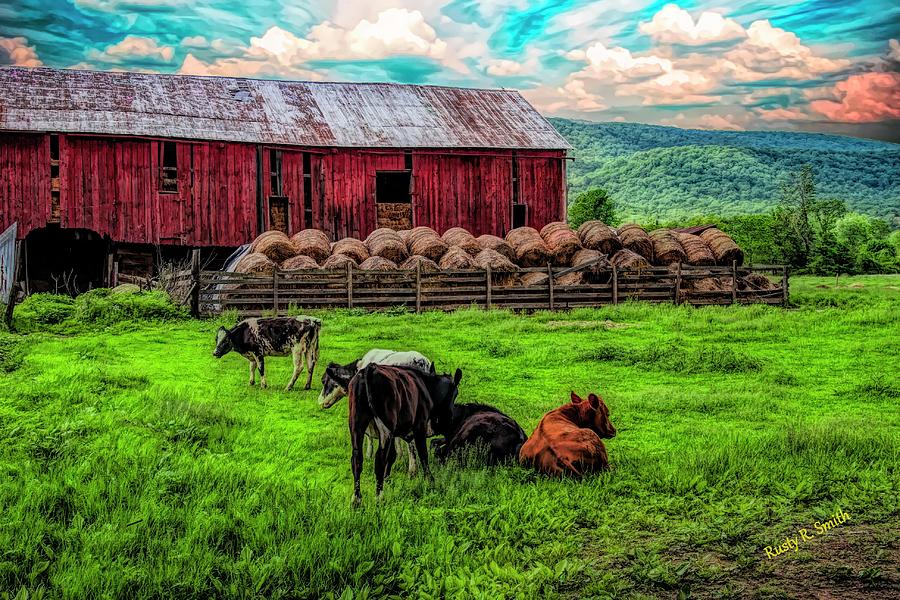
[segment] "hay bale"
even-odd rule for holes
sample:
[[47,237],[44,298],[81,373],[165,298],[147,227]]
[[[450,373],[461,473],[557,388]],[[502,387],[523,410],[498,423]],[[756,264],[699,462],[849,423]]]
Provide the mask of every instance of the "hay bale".
[[354,269],[358,268],[358,263],[349,255],[337,253],[339,254],[333,254],[321,264],[322,269],[346,269],[348,264]]
[[552,258],[552,254],[540,234],[536,229],[527,226],[513,229],[509,231],[506,237],[506,241],[512,246],[515,252],[516,262],[520,267],[530,267],[545,266]]
[[778,285],[773,282],[764,274],[755,272],[750,272],[738,279],[738,287],[742,290],[769,291],[777,289]]
[[306,255],[300,254],[281,263],[280,268],[281,270],[288,271],[312,269],[318,269],[319,267],[318,263],[311,257]]
[[547,285],[548,274],[544,272],[531,272],[522,274],[520,279],[523,286],[536,286],[540,285],[545,286]]
[[739,266],[743,264],[744,256],[743,252],[740,247],[735,244],[732,238],[717,228],[711,228],[700,233],[699,237],[706,243],[713,255],[717,264],[725,266],[730,266],[734,260]]
[[408,241],[411,230],[409,229],[406,229],[402,230],[397,230],[396,232],[403,242],[408,245]]
[[386,259],[396,264],[403,262],[409,256],[406,245],[403,240],[393,229],[387,228],[378,228],[371,233],[366,239],[365,244],[371,256],[379,256]]
[[461,248],[455,246],[451,246],[438,263],[441,270],[453,270],[476,269],[477,266],[472,256],[467,252]]
[[614,229],[599,221],[585,221],[578,229],[577,234],[584,248],[597,250],[609,256],[613,255],[623,247]]
[[691,280],[685,290],[690,294],[708,293],[713,292],[725,291],[726,287],[724,283],[721,279],[713,277],[708,277],[700,279]]
[[633,223],[623,225],[616,230],[618,236],[623,248],[630,250],[644,257],[649,261],[653,261],[653,243],[646,231],[638,225]]
[[412,255],[401,264],[398,268],[405,270],[414,270],[418,267],[421,272],[436,272],[440,270],[439,266],[432,260],[420,255]]
[[582,249],[580,240],[576,233],[571,229],[567,223],[561,222],[553,222],[546,225],[541,229],[540,234],[552,254],[553,259],[553,264],[557,266],[568,266],[572,264],[572,260],[577,251]]
[[513,273],[519,270],[517,266],[505,256],[494,250],[488,249],[484,249],[474,257],[474,261],[477,267],[486,270],[489,265],[493,273]]
[[453,227],[446,231],[441,238],[448,246],[457,246],[473,256],[477,255],[482,249],[482,247],[471,233],[463,228],[459,227]]
[[359,269],[367,271],[382,271],[395,270],[398,268],[396,263],[381,256],[372,256],[359,265]]
[[274,273],[276,265],[268,256],[260,252],[248,252],[238,261],[233,270],[238,273],[261,273],[270,275]]
[[437,234],[434,230],[428,227],[415,227],[410,233],[406,241],[408,250],[411,255],[420,255],[432,261],[439,261],[442,256],[446,253],[449,247]]
[[356,264],[362,263],[371,256],[365,244],[361,241],[354,238],[348,237],[340,240],[332,244],[331,249],[332,255],[339,254],[345,255],[353,259]]
[[501,238],[490,234],[485,234],[476,238],[482,249],[491,249],[501,254],[511,261],[515,261],[516,257],[515,252],[511,245]]
[[256,238],[250,248],[250,253],[260,253],[265,255],[272,261],[279,263],[298,254],[297,249],[288,236],[282,232],[273,230],[265,232]]
[[675,232],[675,235],[682,247],[686,256],[688,264],[694,266],[711,266],[715,265],[715,258],[706,243],[699,236],[687,233]]
[[668,229],[658,229],[650,232],[650,237],[653,243],[654,264],[661,266],[668,266],[674,264],[686,262],[687,258],[683,249],[675,233]]
[[[569,275],[579,274],[578,283],[595,283],[599,284],[606,283],[611,279],[611,264],[606,255],[596,250],[590,249],[581,249],[573,255],[571,267],[577,267],[599,260],[601,261],[594,266],[586,269]],[[568,275],[564,275],[558,279],[562,281],[568,277]],[[562,283],[562,285],[575,285],[573,284],[568,284]],[[575,281],[575,277],[570,279]]]
[[316,229],[304,229],[294,235],[290,238],[296,249],[298,254],[307,256],[320,263],[327,259],[331,254],[331,246],[329,238],[323,231]]
[[642,256],[628,249],[622,249],[612,256],[610,260],[611,264],[620,270],[638,270],[650,267],[650,263]]

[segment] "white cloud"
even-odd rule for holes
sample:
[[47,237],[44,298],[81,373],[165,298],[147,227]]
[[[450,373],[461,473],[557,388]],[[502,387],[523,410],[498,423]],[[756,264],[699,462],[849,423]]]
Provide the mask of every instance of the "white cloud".
[[24,67],[40,67],[44,63],[39,59],[34,47],[28,45],[28,40],[24,37],[0,37],[0,65],[8,65]]
[[178,74],[212,76],[248,77],[287,77],[302,80],[322,80],[322,74],[299,67],[287,66],[265,61],[233,57],[218,59],[210,63],[204,62],[189,52],[178,71]]
[[808,120],[809,116],[800,110],[795,108],[777,108],[773,109],[756,111],[757,116],[764,121],[771,122],[798,121]]
[[207,38],[201,35],[193,36],[186,37],[182,39],[180,45],[187,48],[207,48],[210,44]]
[[540,55],[540,51],[535,48],[531,48],[527,52],[523,60],[495,59],[482,60],[480,64],[488,75],[499,77],[534,75],[538,72],[540,65],[539,61]]
[[888,55],[889,59],[895,61],[900,62],[900,42],[896,39],[889,39],[889,48]]
[[745,113],[733,113],[713,114],[687,115],[683,113],[679,113],[673,118],[666,118],[658,120],[660,124],[683,128],[717,130],[725,130],[736,131],[745,130],[749,120],[749,116]]
[[640,32],[648,35],[658,42],[668,44],[700,45],[744,38],[746,34],[743,27],[735,21],[715,12],[702,12],[696,23],[690,14],[674,4],[667,4],[656,14],[650,22],[642,22],[639,27]]
[[89,59],[105,62],[120,63],[134,58],[164,62],[170,62],[174,57],[174,48],[170,46],[160,46],[155,39],[129,35],[116,44],[108,46],[101,52],[93,48],[87,55]]

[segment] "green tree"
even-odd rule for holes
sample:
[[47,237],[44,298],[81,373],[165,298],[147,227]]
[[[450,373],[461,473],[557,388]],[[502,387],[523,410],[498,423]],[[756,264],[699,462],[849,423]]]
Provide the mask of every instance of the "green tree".
[[599,220],[609,225],[617,225],[614,203],[607,191],[600,188],[594,188],[579,194],[568,208],[568,222],[572,228],[577,228],[583,223],[590,220]]

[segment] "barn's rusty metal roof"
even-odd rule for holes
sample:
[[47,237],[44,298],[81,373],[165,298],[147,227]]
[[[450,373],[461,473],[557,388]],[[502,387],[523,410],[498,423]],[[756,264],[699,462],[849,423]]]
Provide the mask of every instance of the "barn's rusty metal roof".
[[19,68],[1,68],[0,73],[0,130],[29,131],[163,137],[323,147],[463,148],[570,149],[566,141],[516,90],[476,89],[382,83],[324,83],[155,74]]

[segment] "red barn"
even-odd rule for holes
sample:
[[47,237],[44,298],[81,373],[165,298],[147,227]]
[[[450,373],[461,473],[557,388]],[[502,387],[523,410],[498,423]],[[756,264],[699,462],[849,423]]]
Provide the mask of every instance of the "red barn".
[[323,229],[336,239],[346,236],[363,238],[380,225],[401,229],[425,224],[441,232],[454,226],[500,235],[521,224],[537,227],[566,217],[565,157],[569,144],[516,91],[391,84],[326,83],[44,69],[0,68],[0,230],[17,220],[33,278],[78,264],[83,271],[85,256],[121,257],[169,253],[173,247],[232,248],[249,241],[266,229],[281,229],[288,233],[311,227]]

